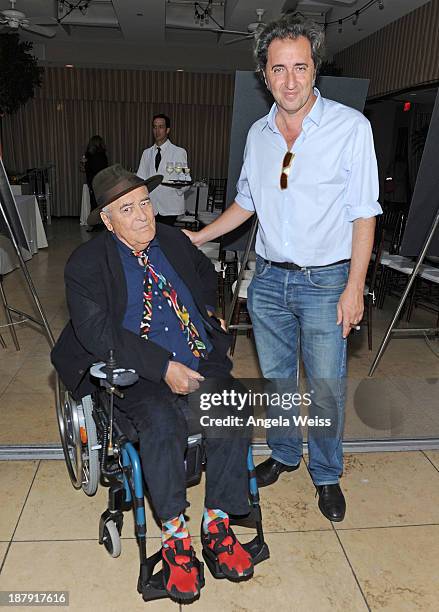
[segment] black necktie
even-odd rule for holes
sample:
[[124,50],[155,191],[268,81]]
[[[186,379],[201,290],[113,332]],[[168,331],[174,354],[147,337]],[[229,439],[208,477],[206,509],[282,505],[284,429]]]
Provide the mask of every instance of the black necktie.
[[157,152],[155,158],[155,170],[157,171],[161,161],[161,156],[160,147],[157,147]]

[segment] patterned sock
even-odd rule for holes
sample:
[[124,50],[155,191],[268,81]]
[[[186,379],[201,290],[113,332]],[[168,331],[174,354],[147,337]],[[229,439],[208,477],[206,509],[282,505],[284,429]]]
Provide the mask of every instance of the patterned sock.
[[209,509],[205,508],[203,514],[203,527],[204,533],[208,533],[208,526],[210,522],[217,520],[215,519],[220,519],[224,520],[229,518],[228,514],[219,509]]
[[183,514],[178,515],[180,516],[174,518],[167,521],[162,522],[162,547],[168,547],[167,541],[171,539],[181,539],[189,537],[189,533],[186,524],[185,519]]

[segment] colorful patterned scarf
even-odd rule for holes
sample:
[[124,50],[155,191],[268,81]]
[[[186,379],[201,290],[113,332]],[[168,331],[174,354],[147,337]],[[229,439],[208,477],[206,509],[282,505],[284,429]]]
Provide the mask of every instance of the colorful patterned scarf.
[[140,265],[144,266],[145,272],[143,286],[143,297],[144,307],[140,334],[143,339],[147,339],[151,325],[152,315],[152,306],[153,280],[154,280],[169,306],[175,313],[179,321],[181,330],[187,342],[190,349],[196,358],[207,357],[206,347],[201,339],[198,330],[192,322],[186,307],[181,303],[175,290],[167,279],[159,272],[155,269],[149,259],[148,249],[147,251],[132,251],[133,255],[138,259]]

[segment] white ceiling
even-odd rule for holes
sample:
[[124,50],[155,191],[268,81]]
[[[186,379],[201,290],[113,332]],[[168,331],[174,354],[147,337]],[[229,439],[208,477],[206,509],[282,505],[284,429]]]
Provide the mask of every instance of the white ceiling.
[[[21,30],[22,37],[34,41],[35,52],[42,61],[51,65],[104,66],[158,69],[173,69],[227,71],[252,68],[251,41],[237,35],[216,33],[202,30],[218,27],[211,21],[202,28],[194,24],[194,0],[92,0],[85,15],[76,10],[63,20],[64,27],[52,26],[57,32],[55,38],[47,39]],[[214,0],[212,16],[226,29],[246,31],[248,23],[256,21],[256,7],[265,9],[263,22],[279,17],[286,9],[296,10],[321,22],[337,20],[354,12],[366,4],[366,0]],[[352,44],[429,1],[425,0],[384,0],[384,10],[379,10],[377,4],[361,14],[355,27],[350,20],[344,23],[342,33],[338,33],[338,23],[327,28],[328,56]],[[54,19],[60,16],[57,0],[17,0],[15,9],[25,13],[28,18],[39,24],[55,23]],[[0,0],[0,10],[10,8],[9,0]],[[237,38],[241,41],[230,45],[224,43]],[[199,27],[195,30],[175,29],[182,27]],[[202,7],[206,6],[206,2],[199,2]]]

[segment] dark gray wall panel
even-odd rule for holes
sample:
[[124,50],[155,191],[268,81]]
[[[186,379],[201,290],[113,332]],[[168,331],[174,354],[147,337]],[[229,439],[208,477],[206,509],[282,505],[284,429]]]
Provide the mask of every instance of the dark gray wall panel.
[[[236,184],[240,174],[247,135],[249,129],[256,120],[267,114],[273,102],[272,96],[268,93],[264,83],[251,71],[237,71],[235,79],[234,105],[232,118],[230,148],[228,172],[227,199],[228,205],[232,203],[236,195]],[[318,80],[317,85],[323,97],[329,98],[363,112],[369,81],[365,79],[357,79],[342,77],[321,76]],[[232,249],[243,249],[251,220],[227,236],[223,243]]]
[[[417,176],[405,232],[401,248],[401,254],[408,256],[417,256],[424,243],[434,219],[439,209],[439,93],[436,100],[419,169]],[[436,231],[427,255],[439,256],[439,231]]]

